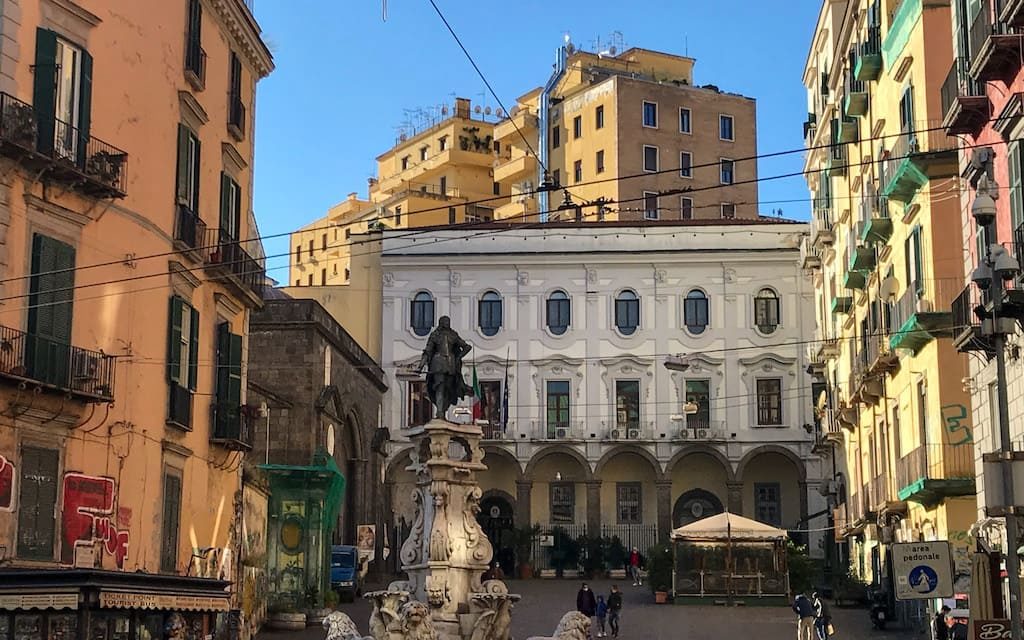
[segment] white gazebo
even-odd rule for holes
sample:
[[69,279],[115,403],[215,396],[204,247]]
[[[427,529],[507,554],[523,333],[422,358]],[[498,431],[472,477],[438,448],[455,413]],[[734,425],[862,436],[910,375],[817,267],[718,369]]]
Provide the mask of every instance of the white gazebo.
[[753,603],[754,600],[788,598],[789,582],[786,554],[787,532],[767,524],[726,512],[697,521],[674,530],[671,535],[674,551],[673,591],[676,598],[701,600],[711,598],[738,599]]

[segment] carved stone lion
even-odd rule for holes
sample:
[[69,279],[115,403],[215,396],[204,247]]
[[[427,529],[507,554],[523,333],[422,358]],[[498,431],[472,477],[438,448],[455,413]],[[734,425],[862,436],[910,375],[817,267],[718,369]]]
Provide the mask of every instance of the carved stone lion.
[[326,640],[366,640],[367,637],[362,636],[359,632],[355,624],[347,614],[338,611],[334,611],[324,618],[323,626],[327,631],[327,635]]
[[433,626],[429,609],[426,604],[416,601],[409,601],[401,607],[402,634],[403,640],[437,640],[438,636]]
[[558,625],[553,635],[549,637],[535,636],[526,640],[587,640],[589,636],[591,621],[587,616],[577,611],[571,611],[564,615]]

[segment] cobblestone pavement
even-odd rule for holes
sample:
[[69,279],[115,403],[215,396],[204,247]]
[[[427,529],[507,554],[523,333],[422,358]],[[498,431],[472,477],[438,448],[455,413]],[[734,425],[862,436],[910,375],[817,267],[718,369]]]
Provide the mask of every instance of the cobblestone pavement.
[[[625,594],[620,636],[622,640],[648,639],[721,640],[725,638],[748,637],[752,640],[794,640],[796,636],[794,616],[788,607],[747,607],[655,605],[648,587],[633,587],[627,582],[618,584]],[[513,612],[513,637],[520,640],[536,635],[550,635],[563,614],[575,606],[575,595],[580,582],[569,580],[534,580],[530,581],[509,581],[510,591],[524,596]],[[922,637],[917,633],[896,630],[876,631],[871,628],[866,609],[841,609],[833,607],[837,640],[905,640]],[[321,640],[326,636],[322,628],[312,627],[300,632],[266,632],[259,635],[257,640]],[[367,602],[340,604],[339,609],[349,615],[365,634],[371,609]],[[595,581],[588,584],[599,594],[608,594],[612,583],[608,581]]]

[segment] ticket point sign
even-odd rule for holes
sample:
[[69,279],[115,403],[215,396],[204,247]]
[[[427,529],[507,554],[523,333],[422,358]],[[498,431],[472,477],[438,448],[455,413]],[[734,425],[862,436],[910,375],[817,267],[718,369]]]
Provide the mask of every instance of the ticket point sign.
[[948,598],[953,596],[952,557],[949,541],[932,541],[930,542],[902,543],[892,545],[893,573],[895,588],[895,597],[900,600]]

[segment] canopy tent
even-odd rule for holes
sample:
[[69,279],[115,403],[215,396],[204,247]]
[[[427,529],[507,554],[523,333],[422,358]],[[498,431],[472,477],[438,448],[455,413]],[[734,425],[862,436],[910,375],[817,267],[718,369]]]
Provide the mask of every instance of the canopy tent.
[[736,541],[768,541],[785,539],[788,532],[766,524],[728,512],[723,513],[708,517],[676,529],[671,534],[671,540],[704,541],[721,541],[730,539]]

